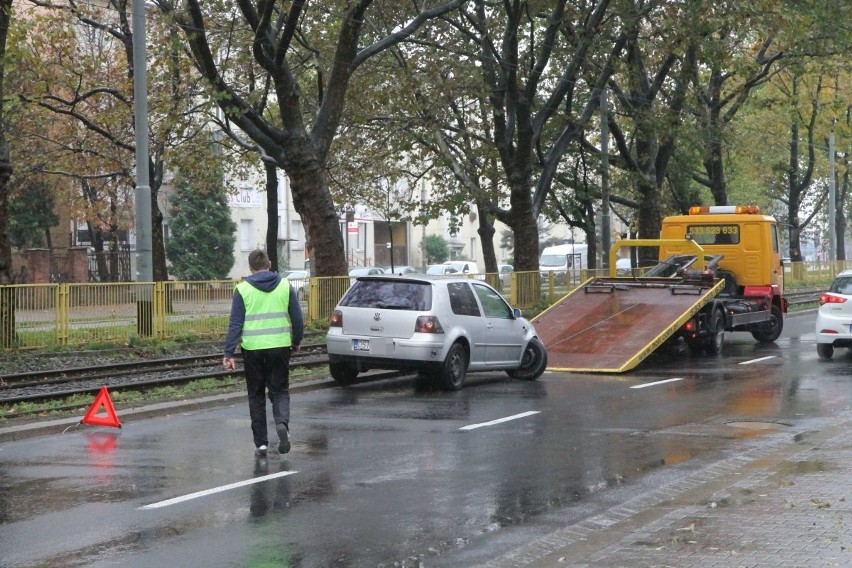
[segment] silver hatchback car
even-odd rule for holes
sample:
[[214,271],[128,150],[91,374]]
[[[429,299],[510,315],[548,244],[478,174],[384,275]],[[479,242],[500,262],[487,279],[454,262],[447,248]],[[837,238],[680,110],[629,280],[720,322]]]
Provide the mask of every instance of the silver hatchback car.
[[341,384],[351,384],[360,372],[372,369],[411,370],[428,376],[445,391],[461,389],[467,372],[504,370],[513,378],[535,380],[543,373],[547,364],[547,353],[532,324],[521,316],[520,310],[512,309],[494,288],[481,281],[460,277],[411,274],[360,277],[345,294],[331,316],[327,342],[331,376]]
[[852,347],[852,270],[845,270],[838,274],[827,292],[822,294],[820,298],[815,327],[818,356],[823,359],[831,359],[835,347]]

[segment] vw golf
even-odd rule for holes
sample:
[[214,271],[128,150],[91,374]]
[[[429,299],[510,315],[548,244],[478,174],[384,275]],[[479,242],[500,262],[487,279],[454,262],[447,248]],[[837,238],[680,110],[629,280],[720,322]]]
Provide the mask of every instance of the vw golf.
[[535,380],[544,372],[547,362],[547,353],[532,324],[521,316],[520,310],[511,308],[495,289],[483,282],[462,277],[409,274],[359,277],[342,298],[331,315],[327,343],[331,376],[340,384],[351,384],[361,372],[371,369],[410,370],[428,376],[443,390],[457,390],[462,387],[467,372],[504,370],[513,378]]

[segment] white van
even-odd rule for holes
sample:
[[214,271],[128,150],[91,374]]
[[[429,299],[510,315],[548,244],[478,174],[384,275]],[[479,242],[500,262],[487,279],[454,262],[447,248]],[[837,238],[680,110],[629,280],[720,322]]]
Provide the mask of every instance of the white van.
[[539,263],[541,273],[552,272],[562,274],[571,271],[577,271],[588,268],[588,244],[565,244],[545,248],[541,254]]

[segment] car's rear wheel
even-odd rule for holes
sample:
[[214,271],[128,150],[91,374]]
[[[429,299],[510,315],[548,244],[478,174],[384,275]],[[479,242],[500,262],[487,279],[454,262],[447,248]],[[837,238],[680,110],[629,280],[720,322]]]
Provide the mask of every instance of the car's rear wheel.
[[440,370],[435,376],[437,384],[441,389],[451,391],[462,389],[468,364],[468,354],[466,348],[460,343],[455,343],[451,347]]
[[834,350],[834,346],[832,344],[824,343],[817,343],[817,351],[818,355],[821,359],[828,360],[832,358]]
[[347,385],[352,384],[357,377],[359,372],[356,368],[344,362],[338,362],[330,362],[329,365],[330,373],[333,379],[338,383],[342,385]]
[[541,341],[537,338],[532,338],[527,345],[522,356],[521,363],[517,370],[506,371],[510,377],[522,380],[535,380],[542,375],[547,365],[547,353],[545,348]]

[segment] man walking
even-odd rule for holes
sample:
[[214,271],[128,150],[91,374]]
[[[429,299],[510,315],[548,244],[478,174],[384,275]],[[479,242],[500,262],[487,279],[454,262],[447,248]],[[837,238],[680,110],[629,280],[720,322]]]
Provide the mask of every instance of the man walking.
[[282,454],[288,453],[291,447],[289,433],[290,406],[289,383],[289,361],[291,353],[298,353],[303,336],[304,326],[303,314],[295,292],[287,279],[270,270],[271,264],[265,250],[257,249],[249,254],[249,266],[252,274],[236,286],[233,296],[230,318],[224,349],[223,367],[228,370],[236,370],[234,355],[238,342],[242,350],[252,430],[256,455],[262,457],[266,455],[268,445],[265,395],[267,390],[279,440],[278,451]]

